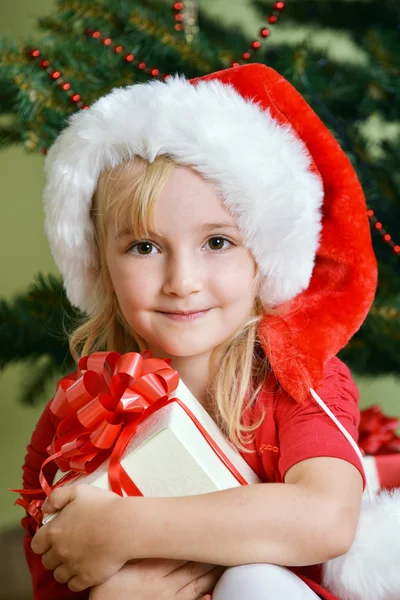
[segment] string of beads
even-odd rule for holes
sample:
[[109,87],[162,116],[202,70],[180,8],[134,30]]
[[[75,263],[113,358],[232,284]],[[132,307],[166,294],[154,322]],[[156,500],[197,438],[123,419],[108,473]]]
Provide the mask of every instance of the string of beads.
[[[270,36],[271,30],[267,27],[263,26],[259,31],[259,38],[252,41],[249,49],[242,53],[240,60],[243,62],[249,62],[253,55],[253,52],[259,50],[261,47],[261,41],[266,39]],[[269,25],[274,25],[277,23],[280,16],[285,7],[285,2],[281,1],[277,1],[273,6],[273,10],[271,14],[267,17],[267,21]],[[240,65],[240,61],[235,61],[231,66],[236,67]]]

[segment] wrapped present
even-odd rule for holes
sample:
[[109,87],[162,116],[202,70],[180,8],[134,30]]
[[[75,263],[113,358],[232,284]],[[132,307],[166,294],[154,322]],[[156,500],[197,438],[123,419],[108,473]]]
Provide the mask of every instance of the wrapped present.
[[[86,483],[124,495],[137,495],[165,497],[206,493],[258,482],[258,477],[232,444],[228,441],[211,417],[179,378],[178,373],[170,367],[170,361],[151,357],[150,352],[124,354],[99,352],[81,359],[76,379],[63,378],[49,409],[60,419],[53,441],[48,449],[49,457],[43,464],[40,479],[43,490],[48,495],[58,485],[75,485]],[[54,485],[50,486],[43,476],[43,467],[52,460],[59,468]],[[40,501],[35,500],[28,505],[24,500],[18,500],[40,521]]]
[[362,411],[359,428],[359,446],[365,452],[364,462],[367,473],[373,492],[378,492],[383,489],[387,489],[391,490],[400,487],[400,438],[396,432],[400,423],[400,419],[384,415],[378,405],[374,405],[371,407]]

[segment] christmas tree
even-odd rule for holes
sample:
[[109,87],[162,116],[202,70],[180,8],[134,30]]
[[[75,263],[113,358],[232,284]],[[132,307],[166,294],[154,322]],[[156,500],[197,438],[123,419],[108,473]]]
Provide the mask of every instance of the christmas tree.
[[[375,251],[379,265],[379,285],[375,302],[366,321],[340,355],[356,373],[374,375],[400,373],[400,172],[400,133],[397,122],[400,112],[400,10],[395,1],[378,2],[303,0],[270,3],[259,0],[254,2],[260,16],[260,27],[249,40],[236,28],[224,26],[201,11],[201,4],[191,0],[170,4],[156,0],[137,2],[130,0],[59,0],[56,13],[39,21],[43,34],[39,44],[28,41],[22,45],[8,38],[0,38],[0,114],[8,116],[0,128],[0,140],[3,145],[22,144],[30,152],[46,153],[71,113],[84,109],[112,88],[180,73],[190,78],[245,62],[262,62],[278,70],[299,90],[333,133],[354,165],[365,191]],[[64,373],[75,368],[68,352],[67,333],[81,317],[66,299],[60,280],[41,274],[25,293],[8,302],[0,300],[0,369],[15,361],[41,361],[24,394],[24,400],[32,401],[48,379],[56,372]],[[279,27],[289,27],[292,32],[304,24],[315,25],[315,31],[348,32],[359,51],[358,63],[341,61],[309,41],[269,43]]]

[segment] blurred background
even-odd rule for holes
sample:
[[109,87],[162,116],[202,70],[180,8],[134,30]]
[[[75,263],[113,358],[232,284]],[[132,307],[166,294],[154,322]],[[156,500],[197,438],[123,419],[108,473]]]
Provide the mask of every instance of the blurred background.
[[[32,431],[46,401],[53,395],[55,381],[72,366],[62,336],[63,317],[74,314],[65,299],[43,232],[42,194],[44,154],[68,115],[90,103],[112,87],[158,76],[152,69],[157,67],[162,74],[177,71],[193,76],[242,62],[261,61],[281,71],[304,95],[338,139],[355,166],[366,192],[375,250],[379,261],[380,282],[376,301],[369,318],[340,357],[348,363],[360,388],[362,409],[378,404],[386,415],[400,417],[400,180],[399,116],[400,112],[400,9],[396,1],[289,0],[285,2],[267,2],[260,0],[208,0],[175,2],[116,0],[108,1],[0,0],[0,190],[1,206],[0,231],[0,465],[0,600],[30,599],[29,579],[22,555],[21,508],[12,506],[15,498],[6,488],[21,486],[21,466]],[[396,428],[391,420],[392,437]]]

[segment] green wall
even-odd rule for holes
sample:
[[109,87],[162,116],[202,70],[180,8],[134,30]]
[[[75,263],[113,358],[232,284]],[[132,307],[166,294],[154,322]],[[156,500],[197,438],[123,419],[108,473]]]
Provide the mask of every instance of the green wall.
[[[24,290],[38,272],[56,272],[43,232],[43,218],[41,200],[43,181],[43,156],[35,154],[28,154],[20,146],[0,151],[0,188],[1,208],[0,235],[0,296],[10,298],[16,293]],[[43,405],[34,408],[23,406],[17,403],[18,390],[23,386],[27,371],[25,367],[15,366],[0,374],[0,529],[19,521],[23,510],[13,506],[14,497],[7,491],[7,487],[20,487],[21,466],[29,438]],[[0,33],[9,33],[23,41],[34,31],[37,17],[48,14],[55,4],[55,0],[15,0],[7,3],[3,0],[0,4]],[[400,384],[392,378],[378,378],[370,381],[366,379],[358,380],[363,407],[379,401],[385,412],[400,415]],[[250,1],[214,0],[202,0],[201,5],[214,15],[221,15],[227,22],[240,24],[250,37],[256,33],[261,25],[259,20],[247,5]],[[295,33],[289,32],[282,26],[273,31],[269,44],[283,37],[311,37],[320,46],[328,47],[331,54],[353,60],[363,60],[363,55],[343,36],[325,34],[298,28]],[[50,397],[52,390],[48,390],[46,397]]]

